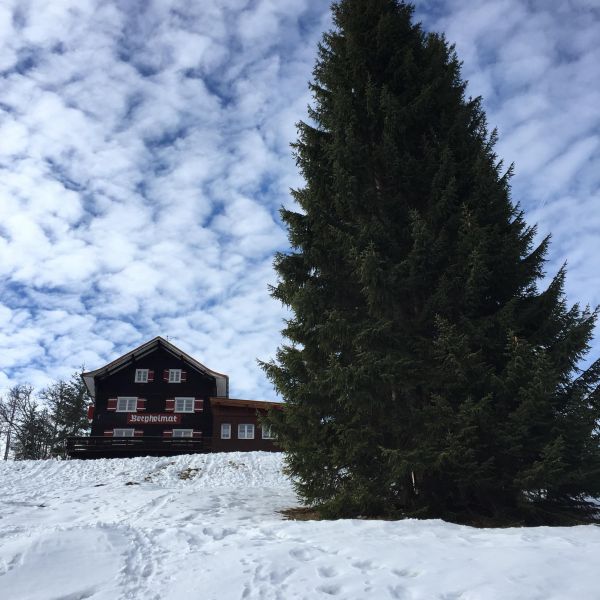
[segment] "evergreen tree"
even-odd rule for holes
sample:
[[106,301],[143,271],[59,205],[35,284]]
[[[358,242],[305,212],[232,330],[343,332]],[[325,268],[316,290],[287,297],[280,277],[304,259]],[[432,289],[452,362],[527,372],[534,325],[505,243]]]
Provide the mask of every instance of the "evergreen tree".
[[315,99],[307,122],[300,122],[295,154],[306,185],[292,193],[300,210],[281,210],[293,250],[274,259],[279,279],[271,294],[293,310],[283,332],[289,341],[264,368],[285,400],[286,409],[269,416],[301,497],[325,516],[382,515],[436,517],[478,523],[567,522],[594,518],[586,497],[600,495],[600,456],[598,438],[600,363],[583,370],[577,366],[588,351],[596,312],[566,305],[563,292],[565,272],[562,268],[545,290],[540,287],[549,239],[535,245],[536,230],[525,223],[521,209],[510,200],[510,168],[505,173],[494,151],[496,135],[488,132],[480,99],[466,98],[457,55],[441,35],[426,33],[412,21],[412,6],[396,0],[341,0],[333,5],[334,29],[322,37],[311,87]]
[[66,456],[66,441],[68,437],[83,434],[89,427],[87,416],[87,407],[90,401],[88,393],[80,373],[74,373],[68,381],[60,380],[52,384],[40,392],[40,397],[45,403],[48,409],[51,435],[51,441],[49,452],[52,456]]
[[52,440],[52,433],[49,415],[47,409],[43,408],[35,401],[30,399],[22,408],[15,434],[14,445],[14,456],[15,460],[37,460],[49,458],[49,450]]

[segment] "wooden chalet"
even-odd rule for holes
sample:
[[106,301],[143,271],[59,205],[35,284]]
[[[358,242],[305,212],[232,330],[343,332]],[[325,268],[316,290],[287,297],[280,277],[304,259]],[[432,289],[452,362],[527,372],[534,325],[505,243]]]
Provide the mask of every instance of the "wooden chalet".
[[266,450],[277,450],[274,439],[268,428],[260,424],[260,417],[272,408],[281,408],[281,404],[269,402],[229,398],[229,376],[211,370],[161,337],[157,337],[98,369],[81,374],[93,401],[88,410],[91,432],[89,436],[68,438],[67,453],[74,458],[101,457],[117,457],[141,455],[167,455],[188,453]]

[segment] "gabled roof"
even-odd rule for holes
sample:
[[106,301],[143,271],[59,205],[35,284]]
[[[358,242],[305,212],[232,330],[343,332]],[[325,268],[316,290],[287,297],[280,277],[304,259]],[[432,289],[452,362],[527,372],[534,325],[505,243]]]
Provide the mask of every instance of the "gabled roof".
[[198,371],[216,379],[217,394],[224,397],[228,397],[229,393],[229,377],[225,375],[212,370],[202,364],[162,337],[158,336],[114,360],[106,365],[93,371],[82,373],[82,377],[91,396],[95,398],[95,378],[111,374],[118,371],[127,366],[133,361],[138,359],[154,351],[156,348],[161,347],[175,356],[183,360]]

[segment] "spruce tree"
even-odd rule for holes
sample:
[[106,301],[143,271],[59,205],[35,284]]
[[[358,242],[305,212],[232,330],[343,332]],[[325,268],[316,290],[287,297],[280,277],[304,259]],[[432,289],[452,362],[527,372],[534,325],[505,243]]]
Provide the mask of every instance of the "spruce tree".
[[84,382],[80,373],[74,373],[68,381],[58,380],[41,391],[39,396],[45,403],[48,409],[51,434],[51,442],[49,451],[52,456],[59,456],[66,457],[66,442],[69,437],[84,434],[89,428],[87,416],[87,409],[90,399]]
[[536,230],[525,223],[523,212],[510,199],[510,169],[504,170],[494,151],[496,135],[488,131],[480,98],[467,98],[458,59],[442,35],[424,32],[412,19],[412,6],[396,0],[342,0],[332,5],[334,28],[323,36],[311,86],[314,98],[307,122],[301,122],[294,153],[306,186],[292,192],[299,209],[280,211],[289,232],[291,251],[275,257],[278,282],[271,293],[293,311],[282,332],[289,341],[264,368],[285,401],[285,409],[269,416],[300,496],[326,516],[413,516],[492,524],[574,522],[595,518],[589,497],[600,495],[600,456],[598,440],[600,362],[584,370],[578,366],[589,349],[596,311],[567,306],[563,292],[565,272],[562,268],[545,290],[541,285],[549,238],[535,245]]

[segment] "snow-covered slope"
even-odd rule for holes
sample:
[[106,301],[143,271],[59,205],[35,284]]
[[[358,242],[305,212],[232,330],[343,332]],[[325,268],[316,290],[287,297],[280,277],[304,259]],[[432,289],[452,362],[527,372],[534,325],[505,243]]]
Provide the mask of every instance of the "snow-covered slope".
[[8,462],[0,464],[0,600],[38,600],[129,599],[152,600],[306,599],[505,600],[600,600],[597,570],[600,559],[600,527],[481,530],[434,521],[383,521],[285,522],[277,511],[296,504],[292,489],[281,471],[281,455],[264,453],[233,454],[81,461]]

